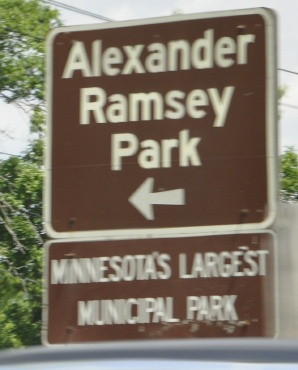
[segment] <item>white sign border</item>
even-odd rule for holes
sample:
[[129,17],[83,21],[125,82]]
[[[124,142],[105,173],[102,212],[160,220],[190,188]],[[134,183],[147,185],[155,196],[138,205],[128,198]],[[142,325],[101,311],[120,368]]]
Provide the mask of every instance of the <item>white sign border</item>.
[[[48,342],[48,313],[49,309],[48,296],[49,272],[48,268],[49,262],[49,254],[52,243],[53,244],[65,243],[96,242],[100,241],[96,238],[92,238],[84,239],[80,238],[76,239],[70,238],[72,239],[62,239],[47,241],[44,246],[45,250],[43,264],[44,262],[43,275],[43,294],[42,299],[43,303],[42,318],[42,337],[41,335],[42,343],[46,346],[60,346],[65,344],[52,344]],[[273,240],[273,244],[272,249],[274,254],[273,257],[273,266],[274,270],[273,279],[273,289],[272,294],[274,294],[273,300],[274,302],[274,334],[271,338],[278,338],[280,330],[279,303],[279,293],[278,289],[279,281],[279,275],[277,259],[277,236],[275,232],[271,230],[252,230],[248,231],[243,231],[235,233],[228,231],[217,235],[219,236],[228,235],[257,234],[268,234],[272,236]],[[215,236],[215,234],[204,233],[198,236]],[[188,234],[187,238],[197,237],[197,234]],[[184,238],[184,235],[181,235],[176,238]],[[154,239],[163,239],[158,237],[157,237]],[[167,238],[172,238],[168,236]]]
[[[209,233],[221,233],[229,231],[236,232],[254,230],[262,230],[270,227],[275,222],[277,211],[278,189],[277,182],[278,162],[277,127],[277,66],[276,43],[276,22],[275,13],[269,8],[253,8],[249,9],[191,14],[130,21],[63,27],[53,29],[49,35],[47,42],[46,77],[47,93],[47,104],[48,108],[47,117],[46,146],[45,167],[43,220],[47,234],[50,238],[83,238],[96,237],[100,240],[117,239],[151,238],[156,236],[163,237],[178,237],[182,235]],[[62,32],[86,31],[100,29],[121,28],[129,26],[134,26],[175,22],[198,19],[219,18],[231,16],[251,15],[260,14],[265,21],[266,55],[266,132],[268,202],[268,217],[263,221],[259,223],[201,226],[154,228],[118,229],[58,232],[52,227],[51,220],[51,179],[52,115],[52,102],[51,98],[53,69],[52,62],[52,47],[54,38]]]

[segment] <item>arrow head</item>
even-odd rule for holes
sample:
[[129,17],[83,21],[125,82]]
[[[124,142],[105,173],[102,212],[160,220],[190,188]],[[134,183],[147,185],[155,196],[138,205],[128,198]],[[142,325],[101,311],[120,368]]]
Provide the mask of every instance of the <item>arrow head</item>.
[[129,202],[148,220],[154,220],[153,205],[185,205],[185,189],[180,189],[169,190],[153,193],[154,184],[154,178],[147,178],[131,196],[130,195]]
[[154,179],[152,178],[147,178],[137,189],[130,197],[128,200],[147,220],[153,220],[154,218],[153,209],[153,205],[149,202],[150,195],[153,191],[154,183]]

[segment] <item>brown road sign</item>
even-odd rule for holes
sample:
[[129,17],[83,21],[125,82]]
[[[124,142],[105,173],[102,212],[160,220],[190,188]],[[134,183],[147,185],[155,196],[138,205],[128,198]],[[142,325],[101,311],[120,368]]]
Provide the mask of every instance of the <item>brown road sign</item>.
[[48,96],[48,138],[47,149],[44,218],[48,235],[53,238],[82,237],[119,237],[131,235],[172,235],[176,233],[264,229],[273,223],[276,206],[276,90],[275,19],[271,11],[266,8],[216,13],[188,15],[147,20],[61,28],[54,30],[48,39],[47,74]]
[[252,232],[252,233],[203,236],[199,237],[101,241],[60,240],[47,243],[44,313],[44,343],[49,344],[74,343],[112,340],[172,338],[225,337],[273,337],[277,331],[275,296],[275,238],[272,232]]

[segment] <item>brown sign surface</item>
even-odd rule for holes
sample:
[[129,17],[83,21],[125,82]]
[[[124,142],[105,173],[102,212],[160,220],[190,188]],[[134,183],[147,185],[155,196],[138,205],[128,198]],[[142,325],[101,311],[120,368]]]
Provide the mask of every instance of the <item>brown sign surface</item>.
[[46,262],[46,293],[44,305],[44,343],[49,344],[91,342],[111,340],[173,338],[226,337],[274,337],[276,330],[275,300],[274,235],[269,232],[254,232],[252,233],[218,235],[183,238],[169,238],[114,241],[57,241],[48,243]]
[[49,107],[45,221],[49,237],[68,237],[168,234],[194,230],[205,231],[259,229],[270,226],[275,216],[276,101],[274,17],[268,9],[254,9],[241,11],[173,17],[144,21],[111,23],[82,27],[70,27],[54,30],[48,41],[48,103]]

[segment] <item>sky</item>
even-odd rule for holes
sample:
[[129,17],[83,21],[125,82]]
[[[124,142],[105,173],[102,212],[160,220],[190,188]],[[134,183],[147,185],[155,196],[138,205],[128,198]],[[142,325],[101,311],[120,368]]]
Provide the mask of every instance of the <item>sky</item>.
[[[61,3],[103,16],[116,21],[161,17],[171,15],[178,10],[185,14],[232,10],[248,8],[265,7],[273,9],[277,15],[277,22],[278,70],[278,86],[286,86],[287,92],[280,104],[281,119],[279,123],[279,152],[288,146],[295,146],[298,151],[298,21],[297,17],[298,11],[298,1],[294,0],[60,0],[56,2],[49,0],[48,3]],[[1,135],[0,140],[0,158],[6,157],[2,153],[18,154],[26,147],[29,137],[28,119],[25,113],[13,106],[8,106],[0,102],[0,108],[2,112],[0,123],[0,130],[8,131],[10,137]],[[50,5],[60,11],[64,26],[103,23],[98,19],[59,7]],[[289,71],[290,72],[281,71],[280,69]]]

